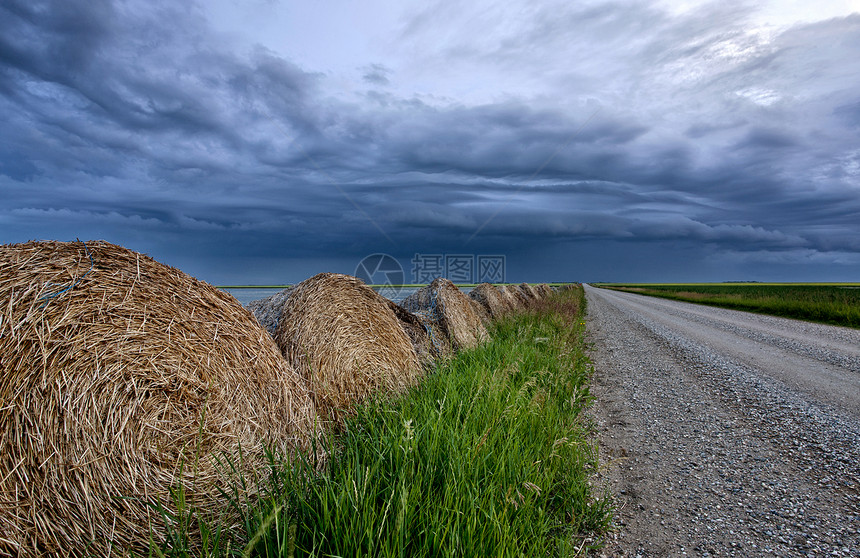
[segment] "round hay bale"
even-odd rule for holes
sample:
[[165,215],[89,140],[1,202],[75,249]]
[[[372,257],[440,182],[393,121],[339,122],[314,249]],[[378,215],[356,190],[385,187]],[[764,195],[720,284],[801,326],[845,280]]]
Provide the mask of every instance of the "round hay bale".
[[529,305],[538,299],[539,297],[537,293],[533,287],[529,284],[524,282],[519,285],[518,289],[525,295],[529,302]]
[[339,421],[352,405],[378,390],[399,392],[414,384],[420,373],[421,367],[412,343],[385,299],[357,278],[342,274],[321,273],[297,285],[285,304],[276,336],[276,342],[287,359],[307,381],[321,417]]
[[511,285],[498,285],[498,289],[503,298],[512,311],[514,311],[522,309],[522,301],[516,288]]
[[488,311],[481,303],[474,299],[468,297],[469,302],[472,307],[474,312],[476,313],[484,326],[488,328],[492,320],[492,319]]
[[424,311],[419,311],[413,313],[398,305],[403,312],[417,319],[421,329],[426,333],[430,348],[431,354],[434,360],[447,358],[453,355],[454,351],[453,343],[447,332],[436,318],[435,314]]
[[437,278],[429,285],[418,290],[402,301],[400,305],[411,312],[425,316],[428,321],[434,322],[450,341],[455,350],[475,347],[489,337],[488,333],[480,318],[473,308],[471,299],[467,296],[449,280],[444,278]]
[[542,284],[535,285],[534,288],[540,298],[545,298],[554,293],[553,289],[549,285],[545,283],[540,283]]
[[479,303],[489,315],[491,319],[498,319],[506,314],[511,312],[513,308],[511,300],[502,293],[500,289],[489,283],[482,283],[477,286],[469,293],[469,297]]
[[430,328],[426,326],[420,317],[406,310],[390,300],[386,299],[387,304],[398,320],[401,327],[412,343],[414,349],[422,366],[426,368],[432,365],[435,360],[444,356],[441,346],[434,344]]
[[254,315],[257,320],[267,331],[274,339],[285,303],[294,287],[288,287],[271,296],[249,302],[245,307]]
[[518,310],[523,310],[528,308],[531,304],[531,299],[522,290],[518,285],[505,285],[505,290],[514,302],[514,307]]
[[[0,555],[109,555],[109,548],[147,550],[151,519],[155,529],[164,524],[152,507],[158,500],[170,514],[174,512],[169,488],[184,488],[187,501],[203,514],[224,514],[228,508],[217,490],[224,487],[224,470],[213,463],[214,456],[226,456],[250,480],[266,463],[263,443],[285,453],[307,445],[314,431],[315,414],[309,392],[298,374],[288,365],[267,333],[232,296],[148,257],[107,242],[37,242],[0,246],[0,531]],[[164,536],[156,530],[155,541]]]

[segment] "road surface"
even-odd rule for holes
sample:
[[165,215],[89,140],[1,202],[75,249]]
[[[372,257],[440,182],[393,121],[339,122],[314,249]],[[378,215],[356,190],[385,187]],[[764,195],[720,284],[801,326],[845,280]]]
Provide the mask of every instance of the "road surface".
[[617,506],[615,529],[608,538],[604,556],[860,556],[860,331],[605,290],[586,286],[591,354],[595,370],[592,392],[596,397],[592,410],[598,429],[602,467],[597,480],[610,490]]

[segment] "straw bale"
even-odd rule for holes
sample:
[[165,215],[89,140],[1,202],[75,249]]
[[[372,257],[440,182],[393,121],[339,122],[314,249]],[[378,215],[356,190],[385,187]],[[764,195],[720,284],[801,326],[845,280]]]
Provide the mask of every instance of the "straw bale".
[[531,304],[532,300],[522,290],[518,285],[505,285],[504,288],[509,297],[513,300],[514,308],[518,310],[523,310],[528,308]]
[[538,299],[539,297],[535,289],[529,284],[524,282],[518,286],[519,290],[526,296],[529,302],[529,305]]
[[307,445],[314,428],[315,416],[310,395],[297,373],[286,363],[272,339],[232,296],[148,257],[102,241],[80,242],[37,242],[0,246],[0,531],[0,555],[34,556],[47,554],[108,555],[108,547],[145,550],[156,499],[172,512],[169,487],[185,489],[188,501],[204,515],[226,513],[217,488],[224,486],[224,469],[214,464],[214,456],[230,458],[254,485],[254,472],[265,464],[263,443],[285,453]]
[[542,284],[535,285],[534,288],[540,298],[545,298],[552,294],[555,291],[549,285],[545,283],[540,283]]
[[493,285],[488,283],[482,283],[477,286],[469,293],[469,297],[481,305],[492,319],[498,319],[509,313],[513,310],[512,301],[502,293],[500,289]]
[[452,347],[456,350],[475,347],[480,343],[488,339],[489,335],[479,316],[475,311],[470,298],[466,295],[449,280],[444,278],[437,278],[429,285],[417,290],[399,304],[411,312],[421,315],[429,322],[431,322],[450,340]]
[[422,366],[426,368],[432,365],[436,359],[445,357],[451,351],[445,352],[445,347],[450,347],[449,343],[443,344],[435,343],[430,328],[421,318],[390,300],[386,299],[387,304],[397,318],[401,327],[410,340]]
[[443,359],[447,358],[453,355],[455,350],[453,342],[448,333],[438,319],[435,313],[419,310],[414,313],[398,305],[402,311],[407,313],[417,319],[421,327],[427,335],[431,349],[431,354],[434,360]]
[[285,356],[308,382],[320,416],[338,422],[352,405],[378,390],[394,392],[403,391],[418,379],[421,369],[417,354],[386,299],[355,277],[330,273],[321,273],[297,285],[285,304],[276,336],[276,342]]
[[512,311],[521,310],[523,307],[523,302],[517,288],[512,285],[499,285],[497,288],[505,301]]
[[478,316],[484,326],[487,327],[491,324],[492,320],[488,310],[478,301],[470,297],[468,297],[469,302],[473,310]]
[[244,307],[249,310],[273,338],[275,337],[278,325],[280,321],[282,310],[289,295],[293,291],[294,287],[288,287],[266,298],[251,301]]

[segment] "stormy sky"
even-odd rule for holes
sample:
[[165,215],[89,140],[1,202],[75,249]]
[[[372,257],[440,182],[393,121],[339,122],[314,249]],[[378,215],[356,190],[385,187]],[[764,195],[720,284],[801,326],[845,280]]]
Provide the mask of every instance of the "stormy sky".
[[582,1],[459,2],[208,0],[199,3],[149,0],[0,0],[0,241],[103,239],[137,250],[215,284],[293,283],[321,271],[353,273],[363,256],[385,252],[400,261],[410,281],[414,255],[504,255],[508,281],[722,281],[727,280],[860,281],[860,1]]

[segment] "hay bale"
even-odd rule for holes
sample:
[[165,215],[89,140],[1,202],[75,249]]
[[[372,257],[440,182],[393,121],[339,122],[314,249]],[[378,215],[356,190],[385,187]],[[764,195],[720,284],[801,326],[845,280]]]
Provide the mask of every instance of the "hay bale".
[[418,310],[414,313],[398,305],[402,311],[416,318],[421,328],[426,334],[430,347],[432,358],[435,360],[448,358],[453,355],[455,350],[453,342],[441,323],[437,320],[437,316],[433,313]]
[[491,325],[492,319],[487,309],[478,301],[468,297],[468,299],[473,310],[478,316],[485,328]]
[[423,368],[428,368],[438,359],[447,355],[451,351],[445,352],[444,349],[450,345],[435,343],[429,326],[418,316],[408,311],[390,300],[386,299],[387,304],[394,314],[403,330],[409,338]]
[[538,300],[539,296],[535,290],[530,284],[523,282],[517,287],[525,296],[528,300],[528,305],[531,305],[534,301]]
[[498,319],[509,313],[513,310],[512,301],[507,297],[503,293],[500,289],[493,285],[488,283],[482,283],[477,286],[469,293],[469,297],[475,301],[483,307],[492,320]]
[[280,321],[282,311],[287,300],[294,287],[288,287],[266,298],[251,301],[244,307],[249,310],[273,338],[275,337],[278,325]]
[[339,421],[352,405],[378,390],[399,392],[414,384],[419,377],[421,368],[412,343],[384,298],[357,278],[342,274],[321,273],[297,285],[285,303],[276,336],[276,342],[287,359],[308,382],[319,414],[322,418]]
[[516,310],[526,310],[531,304],[532,300],[522,290],[518,285],[505,285],[505,290],[512,301]]
[[432,323],[450,340],[452,347],[456,350],[475,347],[489,337],[488,333],[480,318],[473,308],[471,299],[467,296],[448,279],[437,278],[429,285],[418,290],[402,301],[400,305],[411,312],[424,316],[427,321]]
[[523,301],[516,287],[512,285],[499,285],[498,288],[501,295],[512,311],[522,310],[523,306]]
[[545,283],[540,283],[542,284],[535,285],[534,288],[540,298],[546,298],[551,295],[555,291],[549,285]]
[[[226,454],[250,480],[266,461],[262,443],[287,452],[306,445],[313,431],[315,416],[310,395],[299,375],[284,360],[271,338],[232,296],[146,256],[100,241],[83,243],[41,242],[0,246],[0,534],[0,555],[107,555],[110,548],[146,550],[150,521],[159,515],[149,506],[159,500],[171,512],[170,487],[184,487],[188,500],[203,513],[224,513],[227,508],[217,490],[224,485],[223,470],[214,465],[212,456]],[[238,460],[240,444],[245,459]]]

